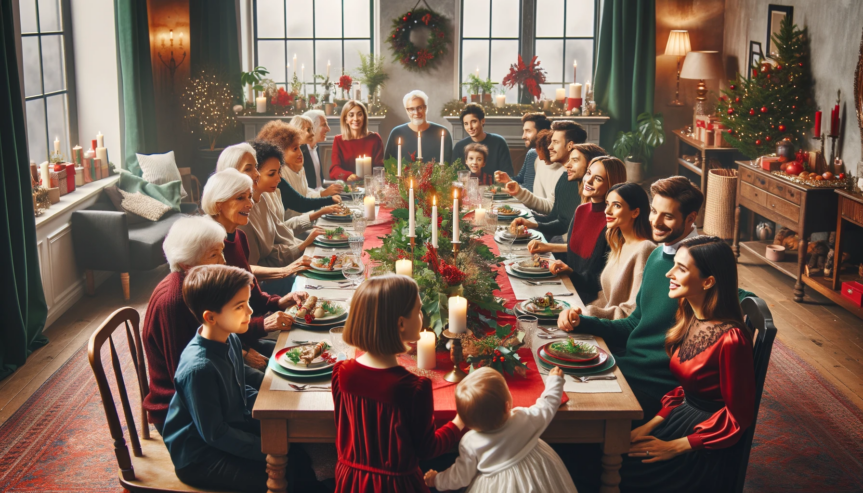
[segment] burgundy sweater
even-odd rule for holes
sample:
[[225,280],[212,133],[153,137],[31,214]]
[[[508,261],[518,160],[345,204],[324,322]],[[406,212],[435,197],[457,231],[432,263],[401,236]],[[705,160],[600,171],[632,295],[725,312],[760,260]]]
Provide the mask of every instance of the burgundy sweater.
[[574,270],[570,277],[576,290],[584,303],[589,303],[596,299],[601,288],[600,277],[606,263],[606,257],[609,249],[605,235],[606,229],[605,203],[585,203],[576,208],[570,231],[566,264]]
[[355,167],[355,159],[362,155],[372,157],[372,167],[383,166],[383,146],[381,138],[379,134],[371,131],[366,137],[360,139],[348,140],[344,140],[341,135],[335,136],[333,141],[332,158],[332,164],[330,170],[330,179],[343,180],[356,172]]

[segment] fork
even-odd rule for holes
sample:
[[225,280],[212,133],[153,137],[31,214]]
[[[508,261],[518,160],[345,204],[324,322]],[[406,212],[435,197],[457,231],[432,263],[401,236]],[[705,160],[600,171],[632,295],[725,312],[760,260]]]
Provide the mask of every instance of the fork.
[[554,282],[546,281],[547,282],[536,281],[522,280],[521,282],[525,284],[534,286],[547,285],[562,285],[562,281],[552,281]]
[[298,385],[291,383],[288,385],[296,391],[317,390],[331,390],[331,387],[327,386],[315,385]]
[[616,375],[594,376],[578,376],[568,375],[577,383],[586,383],[595,380],[616,380]]

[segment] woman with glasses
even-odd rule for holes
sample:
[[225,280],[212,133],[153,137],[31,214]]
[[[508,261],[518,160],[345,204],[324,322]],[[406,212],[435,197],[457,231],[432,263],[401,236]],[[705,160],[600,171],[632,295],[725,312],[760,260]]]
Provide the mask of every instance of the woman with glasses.
[[[427,162],[432,160],[441,161],[441,138],[443,134],[444,162],[452,163],[452,152],[453,144],[451,135],[446,128],[438,124],[427,121],[428,97],[423,91],[415,90],[404,96],[403,101],[409,122],[395,127],[389,135],[384,154],[386,158],[397,158],[399,141],[402,146],[401,155],[403,160],[409,161],[420,160]],[[421,156],[418,152],[419,136],[420,131],[422,144]]]
[[382,140],[379,134],[368,130],[368,111],[363,103],[352,99],[344,105],[340,118],[341,135],[334,136],[332,152],[332,164],[330,170],[330,179],[353,181],[358,179],[355,167],[355,160],[361,156],[371,157],[373,167],[383,166],[383,147]]

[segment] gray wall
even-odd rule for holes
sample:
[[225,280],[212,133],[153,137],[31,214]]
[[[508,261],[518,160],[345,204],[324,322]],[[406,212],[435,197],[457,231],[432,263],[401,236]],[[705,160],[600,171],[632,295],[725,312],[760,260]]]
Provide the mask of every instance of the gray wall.
[[[843,91],[840,112],[843,122],[837,153],[845,162],[846,170],[853,171],[858,168],[861,157],[861,134],[853,104],[853,80],[863,28],[863,2],[855,0],[790,1],[786,0],[726,0],[725,17],[724,53],[728,72],[732,75],[746,65],[750,40],[761,42],[765,51],[768,4],[790,5],[794,7],[793,19],[796,24],[808,27],[811,40],[812,71],[815,83],[814,91],[816,106],[823,111],[825,125],[829,125],[830,112],[835,102],[837,89]],[[829,160],[829,139],[825,150]],[[813,148],[817,142],[811,140]]]

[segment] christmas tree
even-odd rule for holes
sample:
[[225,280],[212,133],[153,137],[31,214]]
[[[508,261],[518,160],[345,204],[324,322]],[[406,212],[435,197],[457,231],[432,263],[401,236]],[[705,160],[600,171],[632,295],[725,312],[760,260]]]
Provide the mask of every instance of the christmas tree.
[[766,62],[750,67],[751,76],[748,80],[740,74],[720,99],[717,109],[724,125],[729,129],[727,140],[744,154],[752,158],[774,152],[776,142],[788,138],[798,148],[804,147],[804,136],[811,130],[814,105],[812,98],[812,78],[810,68],[808,29],[799,30],[790,20],[790,15],[782,22],[780,32],[772,37],[779,53],[774,58],[775,65]]

